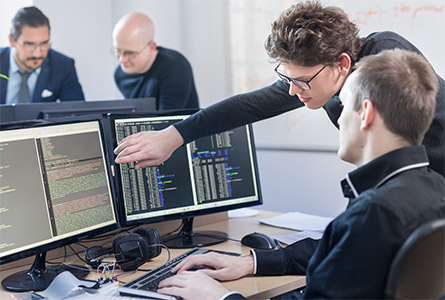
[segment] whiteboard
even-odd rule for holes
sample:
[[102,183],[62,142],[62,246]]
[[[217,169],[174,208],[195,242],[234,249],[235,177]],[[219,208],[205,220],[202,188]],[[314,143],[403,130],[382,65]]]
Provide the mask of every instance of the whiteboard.
[[[445,61],[442,54],[445,47],[445,35],[443,31],[445,24],[445,0],[374,0],[370,1],[362,0],[323,0],[322,4],[337,6],[343,9],[358,26],[362,37],[377,31],[394,31],[406,38],[419,48],[435,69],[438,74],[444,77],[445,73]],[[299,1],[281,0],[229,0],[229,6],[231,46],[232,80],[235,94],[251,91],[268,85],[277,79],[273,70],[274,66],[264,50],[264,42],[270,31],[270,24],[287,8]],[[323,109],[313,110],[302,108],[265,121],[257,122],[254,126],[255,140],[258,148],[286,149],[295,150],[322,150],[335,151],[338,147],[338,131],[330,121]]]

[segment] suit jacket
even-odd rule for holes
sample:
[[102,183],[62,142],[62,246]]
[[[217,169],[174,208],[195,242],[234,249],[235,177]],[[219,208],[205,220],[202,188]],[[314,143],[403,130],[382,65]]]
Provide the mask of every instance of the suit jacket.
[[[48,55],[41,66],[41,71],[38,77],[32,98],[32,102],[55,102],[58,98],[61,101],[67,101],[84,100],[85,98],[80,84],[77,75],[74,64],[74,60],[54,50],[50,49]],[[0,73],[9,76],[10,48],[0,48]],[[5,104],[6,100],[7,86],[8,80],[0,80],[0,104]]]

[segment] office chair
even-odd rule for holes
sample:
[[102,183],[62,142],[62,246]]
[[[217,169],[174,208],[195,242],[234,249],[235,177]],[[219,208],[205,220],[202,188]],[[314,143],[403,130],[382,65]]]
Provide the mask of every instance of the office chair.
[[391,265],[385,290],[385,298],[392,299],[439,299],[445,296],[445,219],[439,219],[423,225],[416,229],[408,238],[397,253]]

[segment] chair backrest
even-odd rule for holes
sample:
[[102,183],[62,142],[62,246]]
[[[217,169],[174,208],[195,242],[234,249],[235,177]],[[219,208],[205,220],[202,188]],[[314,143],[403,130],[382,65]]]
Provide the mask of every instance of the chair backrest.
[[391,265],[385,290],[385,297],[389,299],[439,299],[445,295],[445,219],[440,219],[424,224],[415,230],[404,243],[396,255]]

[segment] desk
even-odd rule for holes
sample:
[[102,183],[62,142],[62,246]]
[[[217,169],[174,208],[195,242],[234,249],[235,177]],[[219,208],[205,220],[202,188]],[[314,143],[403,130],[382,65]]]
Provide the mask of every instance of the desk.
[[[305,276],[300,276],[294,275],[292,276],[251,276],[228,282],[222,282],[228,289],[238,291],[250,299],[267,299],[305,286]],[[227,232],[230,238],[239,240],[246,234],[254,232],[262,232],[270,235],[291,233],[293,231],[260,224],[256,219],[275,216],[280,213],[269,212],[260,210],[258,216],[247,218],[241,218],[227,219],[210,224],[196,227],[195,230],[217,230]],[[242,245],[238,242],[232,241],[227,241],[223,243],[206,247],[207,248],[236,252],[245,254],[249,254],[250,248]],[[155,258],[141,267],[143,269],[153,268],[167,261],[167,252],[163,250],[161,255]],[[26,266],[2,271],[1,277],[3,278],[18,271],[25,269],[29,269],[30,266]],[[142,272],[137,272],[127,275],[119,276],[119,280],[126,282],[144,273]],[[171,256],[176,257],[189,249],[171,249]],[[0,299],[9,299],[10,293],[2,289],[0,291]],[[68,262],[79,264],[78,258],[72,257]],[[92,273],[86,278],[94,280],[97,278],[95,273]]]

